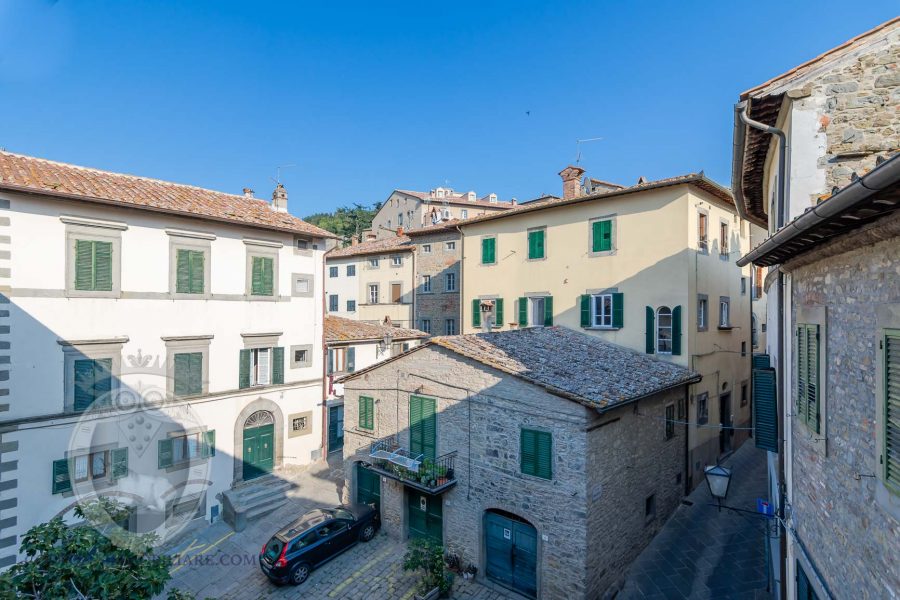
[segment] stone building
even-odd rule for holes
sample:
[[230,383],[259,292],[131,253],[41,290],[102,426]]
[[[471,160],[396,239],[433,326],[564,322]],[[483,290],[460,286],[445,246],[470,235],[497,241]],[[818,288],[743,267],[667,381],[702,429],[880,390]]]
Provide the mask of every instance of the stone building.
[[786,598],[893,598],[900,595],[900,362],[900,213],[900,158],[895,154],[900,146],[900,19],[891,20],[741,95],[735,114],[733,191],[741,215],[771,232],[769,237],[737,262],[766,270],[769,334],[753,375],[757,444],[769,450],[770,497],[784,523],[772,546],[774,577]]
[[415,313],[415,325],[421,330],[433,335],[454,335],[460,332],[460,292],[462,284],[460,274],[461,236],[456,226],[456,220],[447,223],[411,230],[406,232],[416,250]]
[[627,567],[680,503],[686,466],[685,427],[676,423],[676,413],[686,400],[688,386],[700,377],[683,367],[561,327],[432,338],[417,348],[345,377],[345,445],[346,499],[379,504],[386,533],[404,539],[423,535],[440,542],[465,565],[475,565],[479,581],[536,598],[598,598],[615,591]]

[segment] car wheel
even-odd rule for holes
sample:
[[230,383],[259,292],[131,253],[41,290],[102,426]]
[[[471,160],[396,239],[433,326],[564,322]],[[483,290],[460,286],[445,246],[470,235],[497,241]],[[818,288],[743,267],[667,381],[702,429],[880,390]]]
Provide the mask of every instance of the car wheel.
[[363,527],[360,533],[360,540],[364,542],[368,542],[374,537],[376,532],[376,528],[373,523],[369,523]]
[[290,581],[292,585],[299,585],[306,581],[310,573],[310,569],[308,565],[301,563],[293,567],[290,572]]

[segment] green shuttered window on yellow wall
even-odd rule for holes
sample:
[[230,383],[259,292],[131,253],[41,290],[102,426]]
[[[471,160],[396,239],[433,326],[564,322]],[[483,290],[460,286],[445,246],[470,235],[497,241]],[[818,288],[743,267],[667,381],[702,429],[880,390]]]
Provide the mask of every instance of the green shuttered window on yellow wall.
[[78,239],[75,243],[75,289],[81,291],[111,291],[113,287],[113,280],[112,269],[113,255],[112,242]]
[[494,264],[496,261],[496,238],[482,238],[482,258],[481,260],[482,264]]
[[545,258],[545,230],[541,229],[528,232],[528,259],[532,260]]
[[592,223],[592,252],[606,252],[612,250],[612,220],[599,220]]
[[270,296],[274,295],[274,259],[270,257],[256,256],[252,256],[251,283],[251,294],[258,296]]
[[819,324],[800,324],[797,329],[797,413],[800,420],[814,433],[820,433],[820,395],[821,391],[819,373]]
[[185,294],[200,294],[204,293],[204,270],[205,256],[203,251],[199,251],[183,249],[177,249],[176,280],[176,293]]
[[520,463],[522,473],[546,479],[552,479],[552,434],[548,432],[526,429],[522,428],[520,436]]
[[359,396],[359,404],[358,427],[362,429],[370,430],[374,430],[374,398],[367,396]]

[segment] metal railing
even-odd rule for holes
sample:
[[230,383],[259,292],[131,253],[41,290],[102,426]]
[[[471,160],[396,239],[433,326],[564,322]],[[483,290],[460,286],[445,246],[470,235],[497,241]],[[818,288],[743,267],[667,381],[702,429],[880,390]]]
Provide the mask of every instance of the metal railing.
[[423,455],[412,456],[408,450],[399,445],[396,435],[388,437],[371,442],[369,456],[372,462],[371,466],[386,475],[397,480],[430,490],[438,490],[455,482],[455,460],[457,452],[453,451],[433,459],[428,458]]

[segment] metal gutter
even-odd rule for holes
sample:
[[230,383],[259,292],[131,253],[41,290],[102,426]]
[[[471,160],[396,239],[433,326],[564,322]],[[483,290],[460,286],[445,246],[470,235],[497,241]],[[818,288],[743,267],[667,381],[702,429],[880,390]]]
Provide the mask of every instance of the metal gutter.
[[832,219],[866,201],[874,194],[900,181],[900,153],[847,186],[826,200],[787,224],[746,255],[737,261],[737,265],[742,267],[766,256],[827,220]]

